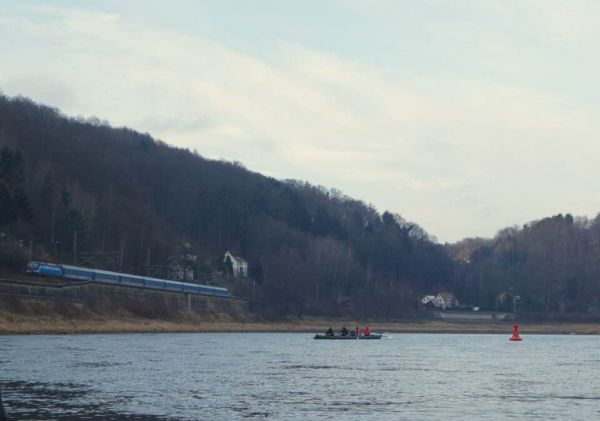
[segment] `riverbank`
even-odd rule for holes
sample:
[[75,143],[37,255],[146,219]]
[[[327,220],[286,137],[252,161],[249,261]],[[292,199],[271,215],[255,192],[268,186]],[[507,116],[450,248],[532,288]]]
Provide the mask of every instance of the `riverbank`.
[[[60,317],[28,316],[0,313],[0,335],[19,334],[88,334],[119,333],[214,332],[299,332],[312,333],[321,332],[331,326],[335,329],[345,325],[350,327],[370,325],[374,331],[390,333],[467,333],[480,334],[493,333],[510,334],[512,325],[508,323],[452,323],[432,320],[368,321],[336,320],[308,317],[271,320],[248,316],[236,317],[224,315],[206,316],[182,314],[180,318],[172,320],[147,319],[125,315],[114,317],[97,317],[78,319]],[[520,322],[521,334],[570,334],[595,335],[600,334],[600,323],[538,323]]]

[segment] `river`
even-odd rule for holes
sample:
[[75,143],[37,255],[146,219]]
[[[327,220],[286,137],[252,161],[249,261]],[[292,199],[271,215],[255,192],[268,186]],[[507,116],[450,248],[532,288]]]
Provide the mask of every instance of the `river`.
[[0,336],[0,387],[10,419],[74,420],[78,419],[139,420],[224,420],[254,418],[297,420],[316,419],[381,420],[500,419],[600,419],[600,336],[528,335],[519,343],[508,342],[508,335],[414,334],[392,334],[379,341],[314,341],[310,334],[254,333],[197,333],[193,334],[149,334]]

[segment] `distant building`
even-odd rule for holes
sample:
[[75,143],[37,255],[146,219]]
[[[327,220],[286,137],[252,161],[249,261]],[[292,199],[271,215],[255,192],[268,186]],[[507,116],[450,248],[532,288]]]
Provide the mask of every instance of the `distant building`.
[[179,264],[175,264],[169,267],[169,278],[179,281],[194,281],[194,271]]
[[178,255],[169,256],[168,275],[170,279],[182,281],[193,281],[195,276],[193,268],[197,260],[197,256],[190,254],[176,254]]
[[223,262],[226,263],[228,259],[231,263],[233,275],[235,277],[248,277],[248,264],[246,260],[239,256],[234,255],[229,251],[227,251],[224,256]]
[[421,304],[425,306],[428,306],[426,305],[433,307],[433,300],[437,297],[433,295],[427,295],[421,298]]
[[458,300],[453,293],[447,292],[441,292],[436,296],[430,295],[426,296],[421,299],[421,303],[424,305],[431,305],[435,308],[440,309],[448,309],[456,307],[460,304]]
[[190,281],[194,280],[194,272],[192,268],[186,267],[186,265],[179,262],[172,262],[168,267],[168,278],[179,281]]

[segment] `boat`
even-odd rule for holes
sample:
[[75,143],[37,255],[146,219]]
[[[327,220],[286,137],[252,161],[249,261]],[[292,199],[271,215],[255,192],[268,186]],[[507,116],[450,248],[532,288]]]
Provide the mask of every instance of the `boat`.
[[313,339],[336,340],[354,340],[358,339],[363,340],[373,340],[382,338],[383,334],[372,333],[369,335],[361,335],[357,336],[349,335],[344,336],[340,335],[336,335],[316,334]]

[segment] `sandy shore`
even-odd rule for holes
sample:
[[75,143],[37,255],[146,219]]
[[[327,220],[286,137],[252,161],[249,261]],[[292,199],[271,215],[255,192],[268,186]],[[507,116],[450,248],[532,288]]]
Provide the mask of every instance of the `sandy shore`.
[[[4,313],[0,315],[0,334],[67,334],[90,333],[147,333],[170,332],[301,332],[312,333],[321,332],[331,326],[338,330],[343,324],[349,327],[370,325],[374,331],[392,333],[495,333],[510,334],[513,325],[509,323],[486,324],[482,323],[451,323],[439,321],[378,321],[334,320],[308,317],[273,321],[256,318],[234,318],[226,316],[203,317],[197,316],[183,316],[177,320],[159,320],[128,317],[110,318],[69,319],[58,317],[36,317],[22,316]],[[600,323],[536,323],[520,322],[521,334],[600,334]]]

